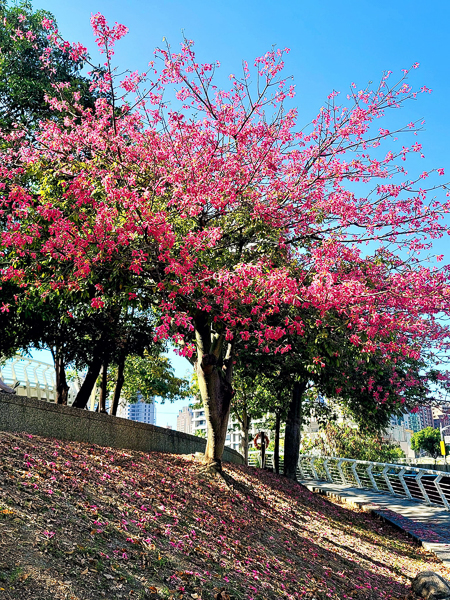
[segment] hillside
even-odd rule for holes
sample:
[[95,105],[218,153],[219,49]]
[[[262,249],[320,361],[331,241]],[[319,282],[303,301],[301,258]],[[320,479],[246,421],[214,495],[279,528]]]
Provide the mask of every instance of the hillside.
[[270,473],[234,465],[225,465],[225,478],[206,479],[200,472],[200,465],[192,457],[124,451],[21,434],[0,433],[0,598],[44,600],[59,599],[135,598],[236,599],[355,599],[403,598],[408,594],[410,579],[419,571],[430,568],[448,577],[449,571],[404,535],[366,513],[351,510],[310,493],[303,487]]

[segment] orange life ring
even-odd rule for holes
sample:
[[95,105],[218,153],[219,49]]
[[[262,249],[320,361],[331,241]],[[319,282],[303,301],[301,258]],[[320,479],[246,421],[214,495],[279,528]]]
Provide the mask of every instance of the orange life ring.
[[[259,450],[260,448],[261,450],[261,445],[258,441],[258,440],[261,436],[261,432],[260,432],[256,434],[253,440],[254,447]],[[265,441],[265,446],[266,450],[268,446],[270,442],[270,441],[268,437],[265,433],[263,433]]]

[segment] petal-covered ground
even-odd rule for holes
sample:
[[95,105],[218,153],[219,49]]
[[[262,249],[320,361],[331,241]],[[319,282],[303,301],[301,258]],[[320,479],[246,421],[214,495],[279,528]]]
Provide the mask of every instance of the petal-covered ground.
[[194,457],[129,451],[65,442],[24,434],[0,433],[0,598],[44,600],[57,599],[131,598],[240,599],[398,599],[407,597],[411,580],[419,571],[431,568],[448,578],[450,572],[404,534],[364,513],[335,504],[278,475],[252,468],[226,464],[224,478],[206,478]]

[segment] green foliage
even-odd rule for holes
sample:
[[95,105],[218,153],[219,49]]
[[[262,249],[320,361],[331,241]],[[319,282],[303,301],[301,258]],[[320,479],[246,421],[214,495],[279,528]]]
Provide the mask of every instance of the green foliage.
[[398,445],[384,442],[379,434],[372,435],[364,431],[345,424],[329,423],[314,441],[305,441],[302,447],[302,451],[306,453],[313,451],[320,452],[321,455],[326,455],[352,459],[379,462],[395,463],[397,459],[405,457],[404,453]]
[[[274,451],[275,449],[275,442],[272,438],[267,448],[268,451]],[[280,443],[280,450],[282,451],[284,448],[284,440],[282,436],[283,434],[283,432],[281,432]]]
[[[42,27],[42,19],[45,17],[54,21],[53,15],[47,11],[39,10],[33,12],[31,2],[23,0],[11,6],[0,0],[0,18],[2,22],[0,29],[0,126],[4,129],[10,129],[15,121],[34,128],[38,121],[47,118],[55,118],[55,113],[50,108],[45,99],[45,95],[53,96],[57,93],[51,85],[60,82],[70,82],[69,92],[78,91],[81,95],[80,101],[85,107],[93,106],[94,98],[89,89],[89,81],[80,74],[81,64],[74,61],[65,53],[60,50],[52,49],[53,65],[55,72],[51,74],[47,70],[43,70],[39,57],[50,47],[47,38],[48,32]],[[19,28],[36,37],[32,40],[12,34]],[[26,19],[21,23],[18,15],[25,15]]]
[[440,455],[440,442],[441,440],[440,431],[431,427],[428,427],[414,434],[411,439],[411,448],[416,451],[424,451],[426,452],[435,459]]
[[[121,397],[130,403],[136,403],[141,395],[144,398],[148,401],[155,397],[161,398],[162,402],[167,400],[172,402],[189,396],[190,389],[188,380],[179,378],[174,375],[174,370],[168,357],[161,354],[151,354],[146,350],[142,356],[133,355],[128,356],[125,362],[124,377],[125,378],[122,390]],[[112,367],[109,373],[109,378],[111,385],[115,382],[117,367]]]

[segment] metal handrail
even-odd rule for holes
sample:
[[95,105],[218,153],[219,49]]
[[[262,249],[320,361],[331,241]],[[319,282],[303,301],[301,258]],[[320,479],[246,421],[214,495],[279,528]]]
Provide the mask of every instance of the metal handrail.
[[[260,459],[261,453],[257,450],[255,451],[249,451],[248,456],[248,462],[249,466],[260,467]],[[274,451],[265,451],[265,466],[268,468],[275,468],[274,459]],[[279,458],[280,462],[280,470],[283,471],[284,459],[284,455],[280,454]]]
[[[17,386],[16,392],[18,396],[24,396],[52,402],[56,401],[56,390],[55,371],[54,366],[41,361],[19,355],[15,355],[3,363],[0,363],[0,377],[6,385],[12,387]],[[69,392],[69,404],[74,401],[78,386],[71,382]]]
[[336,457],[304,455],[299,455],[298,472],[300,479],[315,479],[362,489],[367,489],[411,500],[417,500],[433,506],[440,506],[450,511],[450,474],[439,470],[426,469],[400,464],[383,463]]

